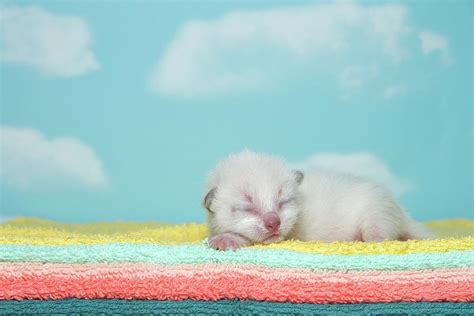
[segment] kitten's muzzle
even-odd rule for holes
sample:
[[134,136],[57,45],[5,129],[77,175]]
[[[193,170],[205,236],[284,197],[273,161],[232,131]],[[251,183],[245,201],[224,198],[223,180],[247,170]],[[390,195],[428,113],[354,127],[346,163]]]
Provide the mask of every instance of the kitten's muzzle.
[[281,222],[279,215],[275,212],[268,212],[263,215],[263,221],[264,225],[268,232],[272,235],[278,235]]

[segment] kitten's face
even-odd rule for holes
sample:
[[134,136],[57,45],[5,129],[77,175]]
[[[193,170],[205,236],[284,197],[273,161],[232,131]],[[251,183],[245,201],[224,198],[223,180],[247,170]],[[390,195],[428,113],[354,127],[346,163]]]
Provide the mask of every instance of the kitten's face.
[[268,243],[281,241],[289,234],[295,223],[298,213],[298,202],[297,188],[302,179],[302,173],[292,173],[291,177],[279,183],[262,183],[246,185],[222,185],[206,196],[205,203],[206,208],[210,211],[210,224],[215,233],[223,233],[230,232],[238,234],[256,243]]

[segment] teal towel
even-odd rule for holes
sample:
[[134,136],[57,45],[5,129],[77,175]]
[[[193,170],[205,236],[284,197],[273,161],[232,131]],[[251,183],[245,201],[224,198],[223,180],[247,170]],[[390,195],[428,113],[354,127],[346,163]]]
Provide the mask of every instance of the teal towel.
[[14,301],[0,301],[0,314],[16,313],[53,314],[96,314],[100,313],[115,314],[224,314],[254,314],[258,315],[291,314],[295,315],[316,314],[334,315],[349,314],[409,314],[468,315],[474,313],[474,303],[428,302],[404,303],[348,304],[299,304],[250,301],[227,300],[217,301],[193,301],[189,300],[183,301],[103,300],[91,300],[70,299],[66,300],[56,300],[40,301],[36,300]]

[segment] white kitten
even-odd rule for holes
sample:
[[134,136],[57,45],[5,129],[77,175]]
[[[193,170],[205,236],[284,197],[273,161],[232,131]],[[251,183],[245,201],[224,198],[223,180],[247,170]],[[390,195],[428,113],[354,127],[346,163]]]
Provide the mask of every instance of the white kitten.
[[371,241],[421,239],[429,237],[429,233],[411,219],[397,203],[389,191],[382,187],[365,179],[346,174],[320,170],[313,170],[304,175],[300,172],[292,170],[285,162],[277,157],[245,150],[222,161],[209,176],[206,187],[206,195],[202,204],[208,210],[209,238],[210,246],[217,249],[235,249],[246,245],[275,242],[287,239],[333,241]]

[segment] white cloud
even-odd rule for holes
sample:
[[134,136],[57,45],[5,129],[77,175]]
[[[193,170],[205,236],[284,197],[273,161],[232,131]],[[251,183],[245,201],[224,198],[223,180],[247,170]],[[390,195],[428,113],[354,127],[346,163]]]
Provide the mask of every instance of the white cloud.
[[448,43],[447,39],[443,36],[429,31],[423,31],[419,33],[419,38],[421,42],[421,47],[422,53],[426,55],[435,52],[440,52],[443,63],[448,64],[452,63],[452,59],[449,52]]
[[52,139],[48,139],[40,132],[34,129],[3,126],[0,129],[0,163],[0,178],[6,185],[22,189],[52,185],[77,184],[90,187],[105,187],[107,183],[106,175],[101,162],[93,149],[77,139],[64,137]]
[[364,82],[363,78],[365,74],[364,75],[364,70],[362,67],[358,66],[351,66],[347,68],[340,74],[339,83],[339,84],[342,88],[350,90],[359,89],[362,87]]
[[342,70],[338,78],[338,86],[340,90],[341,94],[341,99],[346,100],[348,99],[356,93],[362,90],[365,85],[376,77],[378,73],[377,67],[373,65],[371,66],[351,65]]
[[397,195],[401,195],[411,190],[413,185],[407,180],[397,178],[384,163],[381,159],[367,152],[358,152],[356,153],[347,154],[331,153],[322,153],[313,155],[304,161],[296,164],[294,166],[303,170],[318,168],[338,171],[352,174],[370,179],[385,186]]
[[384,99],[389,100],[394,98],[404,93],[405,91],[405,87],[402,85],[388,85],[383,91],[383,95]]
[[91,36],[86,21],[80,17],[58,16],[36,6],[0,6],[0,23],[2,27],[0,34],[0,58],[1,62],[29,65],[44,73],[57,76],[67,77],[79,75],[99,69],[99,65],[91,48]]
[[214,20],[191,21],[182,26],[159,60],[151,75],[150,84],[154,91],[161,94],[182,97],[201,97],[244,90],[255,89],[263,85],[273,84],[281,78],[292,76],[299,77],[295,72],[304,72],[313,79],[317,76],[336,81],[342,90],[352,87],[356,89],[367,85],[367,79],[363,71],[373,65],[358,64],[360,77],[343,73],[362,57],[374,64],[381,62],[398,65],[412,54],[408,44],[417,33],[408,21],[407,7],[400,5],[365,5],[349,2],[335,2],[337,3],[294,6],[262,10],[232,12]]

